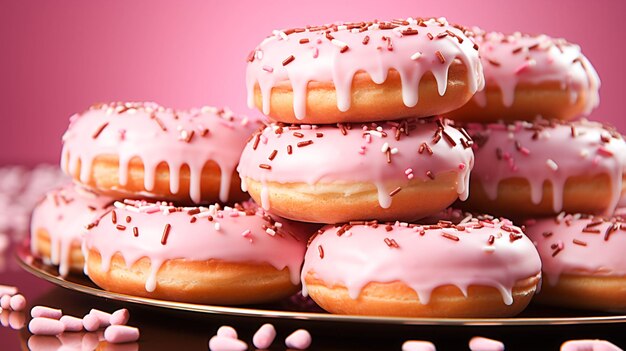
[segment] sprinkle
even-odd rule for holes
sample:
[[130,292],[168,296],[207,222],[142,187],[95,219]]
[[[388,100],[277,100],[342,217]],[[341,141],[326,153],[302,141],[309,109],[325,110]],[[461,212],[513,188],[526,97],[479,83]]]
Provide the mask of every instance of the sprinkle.
[[389,195],[390,196],[392,197],[401,191],[401,187],[397,187],[397,188],[390,192]]
[[448,233],[446,233],[445,232],[441,234],[442,236],[446,238],[454,241],[458,241],[460,240],[459,237],[456,236]]
[[272,169],[271,165],[264,164],[260,164],[259,167],[263,169],[270,170]]
[[129,216],[125,216],[127,217],[125,219],[126,223],[130,223],[132,220],[133,219]]
[[407,168],[405,171],[405,175],[409,175],[409,174],[413,173],[413,172],[412,168]]
[[418,60],[422,55],[422,53],[418,51],[419,52],[416,52],[410,56],[410,59],[413,60]]
[[101,133],[109,124],[110,123],[106,122],[100,126],[94,133],[92,136],[93,139],[96,139]]
[[384,241],[387,246],[391,248],[399,248],[399,246],[395,240],[386,237],[385,239],[384,237]]
[[446,62],[445,58],[441,52],[440,51],[436,51],[435,54],[441,63],[444,64]]
[[313,50],[313,58],[318,58],[319,54],[319,49],[316,47],[314,47]]
[[428,170],[427,172],[426,170],[426,174],[430,179],[434,180],[435,178],[434,173],[433,175],[432,171]]
[[167,240],[171,227],[172,226],[168,223],[167,223],[164,228],[161,240],[161,244],[164,245],[166,244]]
[[320,245],[318,245],[318,248],[320,259],[323,259],[324,257],[324,251],[322,246]]
[[267,72],[271,73],[273,72],[273,68],[271,66],[265,65],[263,66],[263,70],[265,70]]
[[248,238],[250,236],[251,232],[251,230],[249,229],[247,229],[245,230],[241,233],[242,238],[243,237]]
[[433,151],[425,142],[421,144],[418,150],[418,153],[421,154],[422,154],[425,149],[429,155],[433,155]]
[[363,39],[362,43],[363,45],[367,45],[369,43],[370,37],[366,35]]
[[546,162],[547,167],[551,169],[551,170],[556,172],[558,170],[558,166],[555,161],[551,160],[553,159],[548,159]]
[[554,234],[551,232],[544,232],[543,231],[542,236],[547,238],[548,237],[552,236]]
[[276,156],[278,151],[274,149],[268,158],[271,162]]
[[444,138],[450,145],[452,147],[456,146],[456,143],[452,137],[444,130],[442,130],[442,134]]
[[118,224],[117,226],[116,224],[116,229],[122,231],[126,230],[126,227],[120,224]]
[[348,45],[345,43],[336,39],[332,39],[331,42],[331,43],[340,48],[340,53],[343,53],[349,49]]
[[216,231],[220,231],[221,227],[220,223],[219,222],[215,222],[214,224],[214,228]]
[[305,141],[299,142],[297,144],[297,147],[302,147],[307,146],[313,144],[313,140],[309,140]]
[[136,237],[138,237],[139,234],[138,229],[137,227],[133,227],[133,235]]
[[431,33],[427,33],[427,37],[431,40],[435,39],[434,38],[434,37]]
[[293,135],[294,136],[298,138],[303,138],[304,136],[305,135],[299,132],[294,132]]
[[400,32],[401,34],[406,35],[417,35],[418,33],[419,32],[415,29],[409,28]]
[[614,155],[612,151],[609,150],[602,146],[598,148],[598,154],[603,155],[601,156],[612,157]]
[[115,211],[113,210],[111,213],[111,219],[113,224],[116,224],[117,222],[117,216]]
[[275,236],[276,235],[276,231],[271,228],[267,228],[266,231],[266,233],[272,236]]
[[490,59],[486,60],[491,64],[497,67],[501,66],[502,65],[498,62]]
[[386,141],[382,146],[381,148],[381,152],[384,153],[388,151],[389,149],[389,145]]
[[573,241],[572,242],[577,245],[583,246],[587,246],[587,242],[582,241],[577,239],[573,239]]
[[309,43],[309,39],[307,38],[303,38],[299,40],[300,45],[301,44],[304,44]]
[[290,156],[292,153],[292,147],[291,145],[287,145],[287,152]]
[[284,60],[283,59],[282,65],[285,66],[289,64],[290,63],[295,60],[295,57],[292,55],[291,55],[288,57]]
[[559,246],[553,251],[552,256],[553,257],[554,257],[563,250],[563,247]]

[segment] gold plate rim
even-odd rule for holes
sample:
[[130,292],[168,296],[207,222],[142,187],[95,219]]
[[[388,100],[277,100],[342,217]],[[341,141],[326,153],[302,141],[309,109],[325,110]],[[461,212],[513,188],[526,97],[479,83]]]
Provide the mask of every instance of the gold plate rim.
[[15,249],[18,264],[27,272],[37,277],[64,288],[75,291],[99,297],[148,306],[199,313],[240,317],[267,318],[276,318],[290,320],[321,321],[360,324],[364,323],[369,324],[440,326],[530,326],[622,323],[626,322],[626,315],[591,316],[573,317],[523,317],[501,318],[416,318],[340,315],[325,313],[290,311],[196,304],[154,299],[111,292],[72,281],[53,274],[38,267],[33,264],[36,259],[30,253],[27,239]]

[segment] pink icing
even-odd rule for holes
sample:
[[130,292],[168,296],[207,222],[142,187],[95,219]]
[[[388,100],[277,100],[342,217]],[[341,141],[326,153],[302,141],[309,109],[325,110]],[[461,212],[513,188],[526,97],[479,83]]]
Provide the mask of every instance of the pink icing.
[[588,274],[607,276],[626,276],[626,257],[624,253],[626,246],[626,225],[622,218],[615,217],[608,220],[598,217],[576,214],[572,215],[563,213],[556,217],[531,221],[527,226],[528,236],[535,242],[543,263],[543,272],[549,280],[550,285],[557,285],[561,274],[571,274],[575,275]]
[[[445,120],[410,119],[396,122],[311,126],[307,125],[287,127],[273,124],[256,134],[244,149],[238,168],[244,188],[247,178],[263,183],[261,195],[262,205],[267,211],[271,206],[266,182],[291,183],[303,182],[313,186],[317,183],[346,182],[367,182],[377,186],[380,207],[385,208],[391,207],[393,189],[386,189],[385,182],[395,181],[407,185],[411,177],[428,180],[430,171],[435,178],[439,173],[454,172],[458,175],[457,191],[463,201],[468,195],[469,174],[474,162],[471,144],[464,131],[455,129]],[[407,169],[411,169],[412,177],[407,176]],[[271,157],[276,149],[275,157]]]
[[[248,202],[235,208],[218,206],[181,208],[162,203],[150,203],[143,201],[124,200],[126,202],[116,202],[114,207],[89,229],[83,242],[83,252],[87,259],[90,249],[98,250],[102,258],[102,270],[108,271],[114,253],[120,253],[129,267],[144,256],[150,259],[151,267],[145,286],[148,292],[154,291],[157,285],[157,275],[161,266],[165,261],[173,259],[185,259],[193,261],[218,260],[233,262],[269,263],[279,271],[287,267],[293,284],[298,286],[300,269],[305,249],[305,241],[298,238],[297,227],[286,221],[275,219],[267,215],[252,202]],[[128,223],[124,220],[127,216],[132,220]],[[112,223],[115,215],[117,223]]]
[[563,343],[560,349],[562,351],[623,351],[622,349],[608,341],[604,340],[570,340]]
[[469,286],[478,285],[493,287],[501,292],[504,303],[509,305],[513,302],[512,289],[516,281],[540,275],[541,263],[537,251],[530,240],[508,220],[483,216],[466,218],[457,225],[442,221],[435,225],[427,225],[400,223],[391,224],[357,223],[340,226],[326,226],[310,242],[302,272],[303,294],[307,294],[304,278],[309,272],[329,286],[344,285],[353,299],[357,298],[364,287],[371,282],[387,283],[398,281],[404,283],[415,291],[423,304],[427,304],[434,289],[441,286],[452,285],[457,287],[466,295]]
[[93,106],[84,113],[73,115],[70,119],[70,124],[63,138],[63,147],[61,165],[65,172],[71,174],[77,170],[79,160],[81,161],[80,180],[84,183],[89,181],[92,163],[95,157],[102,155],[119,156],[119,183],[123,186],[128,182],[128,162],[135,157],[139,157],[144,165],[145,176],[144,183],[146,195],[150,196],[154,186],[156,167],[164,161],[170,169],[170,191],[174,194],[179,192],[180,170],[183,165],[188,165],[190,172],[190,197],[196,203],[201,202],[201,180],[202,170],[206,163],[212,160],[220,167],[222,177],[219,194],[220,201],[227,202],[232,173],[236,166],[242,149],[251,133],[260,125],[258,121],[235,115],[231,111],[207,106],[186,111],[180,111],[162,107],[154,103],[113,103]]
[[539,119],[535,123],[517,122],[510,124],[497,123],[484,125],[471,123],[465,126],[474,140],[474,149],[476,160],[471,179],[479,181],[489,198],[496,199],[500,181],[513,178],[525,178],[531,186],[531,198],[534,204],[540,203],[543,196],[543,182],[548,181],[552,184],[553,194],[553,209],[556,214],[563,208],[563,191],[566,180],[572,176],[580,176],[606,174],[610,177],[613,191],[606,212],[611,214],[619,202],[622,186],[622,176],[626,162],[626,143],[617,131],[601,124],[584,120],[566,123]]
[[[276,31],[262,42],[249,56],[246,77],[249,107],[254,108],[254,88],[257,83],[260,87],[263,100],[263,113],[269,114],[271,89],[279,83],[289,81],[294,93],[294,111],[296,118],[304,120],[306,111],[307,84],[311,81],[333,83],[337,93],[337,108],[343,112],[349,110],[351,102],[351,89],[353,77],[359,70],[368,73],[374,83],[381,84],[386,81],[389,70],[394,69],[401,75],[403,102],[409,108],[418,103],[418,89],[421,78],[426,72],[432,72],[437,82],[439,95],[444,95],[447,87],[448,69],[455,59],[460,59],[468,68],[469,88],[472,94],[483,87],[483,79],[481,63],[474,43],[466,37],[464,28],[449,24],[445,18],[435,19],[409,19],[390,22],[343,23],[314,27]],[[416,30],[417,34],[411,35]]]
[[469,342],[469,347],[471,351],[505,351],[505,346],[501,341],[490,339],[482,337],[473,337]]
[[50,237],[51,249],[50,263],[59,266],[59,272],[61,276],[65,276],[69,273],[71,248],[72,244],[80,244],[83,233],[86,231],[85,226],[90,223],[98,216],[103,213],[105,207],[113,202],[112,198],[95,193],[73,184],[69,184],[61,188],[47,193],[45,197],[34,209],[31,221],[31,251],[36,255],[38,242],[36,233],[38,229],[45,229]]
[[[477,29],[478,34],[473,38],[480,47],[480,53],[484,71],[485,83],[487,87],[496,86],[501,90],[503,106],[512,106],[514,100],[516,86],[520,83],[539,84],[547,82],[558,82],[563,90],[568,90],[571,94],[571,104],[577,101],[579,91],[583,91],[588,99],[584,109],[584,114],[588,115],[599,103],[599,94],[600,80],[595,70],[586,57],[582,55],[580,47],[563,39],[556,39],[543,35],[534,36],[518,33],[507,35],[496,32],[485,33]],[[476,93],[473,100],[481,107],[486,107],[485,90]]]

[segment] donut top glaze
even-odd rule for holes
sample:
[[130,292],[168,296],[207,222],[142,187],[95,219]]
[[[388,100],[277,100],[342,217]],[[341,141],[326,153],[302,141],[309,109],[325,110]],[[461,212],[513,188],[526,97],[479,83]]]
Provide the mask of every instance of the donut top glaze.
[[[469,175],[473,165],[472,141],[464,130],[451,126],[447,120],[430,118],[373,123],[313,126],[309,125],[287,126],[283,124],[273,124],[256,133],[244,149],[238,168],[244,186],[247,178],[262,182],[294,183],[303,182],[308,184],[338,182],[367,182],[377,185],[380,206],[385,209],[390,206],[397,187],[389,188],[388,181],[407,185],[412,178],[429,180],[444,172],[454,172],[458,175],[457,190],[462,200],[467,199]],[[271,207],[267,200],[261,205],[267,210]]]
[[102,256],[102,270],[108,272],[113,255],[119,252],[129,267],[144,256],[150,260],[150,271],[145,287],[148,292],[154,291],[157,283],[157,273],[164,262],[174,259],[183,259],[193,261],[220,260],[231,263],[267,263],[279,270],[288,267],[293,285],[299,285],[299,275],[305,249],[305,240],[300,238],[295,225],[268,215],[252,202],[221,208],[218,204],[207,207],[176,207],[163,202],[151,203],[133,200],[124,200],[124,202],[115,202],[114,207],[89,226],[83,242],[83,252],[86,258],[92,248]]
[[38,254],[38,230],[46,230],[50,240],[50,259],[51,263],[59,266],[59,272],[61,276],[65,276],[69,273],[71,248],[72,244],[80,244],[83,235],[86,230],[85,226],[92,222],[95,218],[103,213],[105,208],[113,202],[112,198],[100,195],[73,184],[68,184],[61,188],[48,192],[42,201],[38,203],[33,212],[31,219],[31,250],[32,254]]
[[[577,101],[579,92],[585,92],[587,99],[583,114],[588,115],[599,103],[599,94],[600,80],[596,71],[586,57],[582,54],[579,46],[568,42],[563,39],[552,38],[546,35],[540,35],[534,36],[517,32],[511,35],[495,32],[485,32],[476,28],[473,38],[479,46],[486,86],[498,87],[502,95],[502,102],[504,106],[511,106],[514,101],[516,87],[519,83],[540,84],[548,82],[558,82],[563,90],[567,90],[571,95],[571,104]],[[486,106],[485,89],[474,96],[474,101],[480,106]]]
[[415,291],[423,304],[428,304],[433,289],[448,285],[457,286],[466,296],[468,287],[475,285],[494,287],[500,291],[507,306],[513,302],[512,290],[517,281],[540,275],[541,263],[537,251],[530,240],[523,233],[521,229],[515,226],[508,220],[484,216],[469,217],[455,225],[448,221],[441,221],[434,225],[401,223],[353,222],[337,226],[330,225],[323,228],[310,241],[302,272],[303,294],[307,293],[305,279],[307,274],[312,273],[314,277],[323,281],[326,286],[341,285],[346,287],[351,297],[355,299],[369,282],[387,283],[399,281],[404,283]]
[[271,89],[279,83],[288,81],[294,93],[294,113],[297,119],[305,119],[307,88],[308,81],[332,82],[336,90],[338,110],[344,112],[350,109],[352,80],[355,73],[362,71],[369,74],[373,82],[380,84],[386,81],[389,70],[396,70],[401,77],[403,101],[408,108],[418,103],[418,87],[422,76],[430,71],[437,81],[439,94],[444,95],[446,91],[449,66],[458,58],[467,66],[469,87],[472,94],[483,87],[483,74],[477,46],[465,34],[465,28],[447,23],[445,18],[433,19],[409,18],[387,22],[340,23],[282,30],[276,30],[249,54],[246,75],[249,108],[254,108],[254,88],[258,83],[263,98],[262,109],[264,114],[269,114]]
[[608,218],[587,215],[562,213],[555,217],[528,221],[527,226],[528,236],[535,242],[543,263],[543,271],[551,285],[557,285],[561,274],[570,274],[574,275],[587,274],[610,276],[626,276],[626,257],[624,253],[626,249],[626,224],[621,216]]
[[540,203],[543,196],[543,182],[551,181],[553,194],[553,209],[555,213],[561,212],[564,186],[567,179],[572,176],[607,174],[611,179],[612,195],[605,213],[611,214],[618,203],[622,187],[622,176],[626,162],[626,144],[620,134],[614,129],[599,123],[586,121],[566,122],[539,119],[534,122],[516,122],[511,124],[495,123],[485,125],[472,123],[465,126],[475,142],[473,146],[476,157],[476,162],[472,174],[474,180],[478,179],[489,198],[496,199],[499,182],[505,179],[520,178],[527,179],[531,187],[531,198],[534,203]]
[[94,105],[84,112],[70,117],[70,125],[63,136],[62,167],[66,173],[72,174],[76,171],[80,161],[80,180],[84,183],[89,181],[93,159],[102,155],[119,156],[119,181],[121,186],[128,182],[129,161],[136,156],[143,162],[145,175],[144,186],[149,196],[154,187],[156,167],[163,162],[169,166],[170,176],[170,191],[175,194],[179,192],[180,170],[183,165],[188,165],[190,172],[190,197],[196,204],[201,201],[201,172],[207,162],[214,161],[221,169],[220,200],[226,203],[230,186],[231,175],[237,164],[241,151],[249,136],[260,124],[258,120],[235,115],[229,110],[205,107],[182,111],[162,107],[155,103],[117,103]]

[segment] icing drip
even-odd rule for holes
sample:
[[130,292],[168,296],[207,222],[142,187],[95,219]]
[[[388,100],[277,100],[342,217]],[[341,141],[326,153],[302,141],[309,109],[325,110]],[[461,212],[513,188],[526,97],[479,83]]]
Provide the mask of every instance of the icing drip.
[[[513,104],[517,85],[521,83],[539,84],[547,82],[558,82],[562,89],[570,91],[570,103],[574,104],[582,94],[588,99],[584,108],[584,115],[588,115],[591,111],[599,105],[599,94],[600,80],[598,74],[586,57],[582,54],[579,46],[568,42],[563,39],[557,39],[544,35],[533,36],[517,32],[511,35],[495,32],[486,33],[477,28],[478,33],[473,38],[479,46],[485,79],[485,84],[488,89],[492,86],[498,87],[501,92],[503,105],[508,107]],[[474,100],[481,107],[486,107],[485,89],[475,95]]]
[[[288,183],[306,183],[310,185],[338,182],[363,182],[377,186],[379,203],[383,209],[391,206],[392,198],[389,194],[395,189],[386,184],[393,182],[401,187],[407,185],[413,177],[423,180],[436,179],[437,175],[449,172],[457,173],[457,190],[462,200],[467,198],[470,172],[474,163],[471,142],[464,131],[454,128],[445,120],[432,119],[411,119],[394,122],[313,126],[307,125],[286,127],[278,124],[272,124],[253,136],[244,150],[237,170],[244,181],[248,178],[263,183],[269,182]],[[264,184],[261,197],[263,208],[269,209],[271,195]],[[416,171],[411,177],[407,177],[408,168]]]
[[86,231],[85,226],[91,222],[98,216],[103,213],[104,207],[113,202],[111,198],[93,193],[76,185],[69,184],[61,188],[47,193],[45,197],[34,209],[31,221],[31,252],[35,255],[39,255],[37,231],[46,230],[50,240],[50,263],[59,266],[59,274],[66,277],[69,272],[70,268],[70,257],[72,245],[77,245],[81,242],[83,233]]
[[[124,258],[126,265],[130,267],[141,258],[146,257],[150,260],[150,272],[145,284],[146,291],[153,292],[158,285],[158,271],[164,262],[174,259],[184,259],[192,261],[220,260],[233,263],[239,262],[266,263],[281,271],[287,266],[293,284],[298,286],[301,265],[305,249],[305,241],[300,238],[298,231],[304,228],[278,218],[269,216],[252,202],[222,208],[218,206],[181,208],[172,206],[166,203],[150,203],[143,201],[125,200],[124,203],[116,202],[114,207],[87,231],[83,245],[83,252],[86,258],[90,250],[97,250],[102,258],[102,270],[109,271],[112,257],[118,252]],[[113,211],[117,218],[131,217],[132,221],[121,230],[112,222]],[[111,234],[115,234],[115,239],[111,240]]]
[[[95,158],[101,156],[111,156],[119,158],[119,183],[122,187],[128,184],[129,163],[134,158],[140,159],[144,166],[144,179],[145,195],[154,196],[156,169],[160,164],[166,164],[169,170],[171,193],[188,192],[192,201],[198,203],[206,199],[201,198],[201,179],[203,167],[212,160],[219,166],[221,173],[219,195],[220,201],[227,203],[232,173],[235,169],[241,151],[249,135],[261,125],[257,121],[234,115],[231,111],[209,107],[181,111],[165,108],[153,103],[113,103],[111,104],[95,105],[85,112],[71,117],[69,127],[63,137],[63,146],[61,166],[66,173],[73,174],[77,171],[80,163],[80,182],[89,184],[92,164]],[[180,172],[183,167],[188,167],[190,175],[190,189],[180,189]],[[116,190],[123,191],[121,187]]]
[[570,176],[590,176],[604,174],[609,175],[612,186],[612,193],[606,213],[611,214],[619,202],[622,186],[622,175],[626,165],[626,143],[618,132],[599,123],[584,120],[566,123],[539,119],[534,123],[522,122],[506,125],[502,123],[483,125],[471,123],[465,127],[475,141],[474,146],[476,161],[472,174],[472,180],[480,182],[488,197],[493,200],[497,199],[498,185],[503,179],[522,178],[529,182],[531,189],[531,200],[537,205],[543,197],[543,183],[548,182],[552,183],[553,199],[553,210],[557,213],[562,210],[564,185]]
[[557,284],[561,275],[566,274],[580,275],[589,274],[605,276],[626,276],[626,257],[623,252],[626,247],[626,224],[621,217],[605,218],[586,215],[562,213],[556,217],[536,220],[527,223],[528,236],[535,242],[543,263],[542,271],[548,279],[549,284],[553,286]]
[[[384,225],[365,224],[326,226],[310,242],[302,272],[303,294],[307,294],[305,278],[309,272],[329,286],[341,285],[346,287],[351,298],[357,299],[364,287],[370,282],[387,283],[398,281],[403,282],[417,293],[421,303],[428,304],[433,290],[441,286],[452,285],[458,287],[467,297],[467,289],[471,286],[478,285],[496,288],[502,295],[504,303],[508,305],[513,304],[512,289],[517,281],[539,275],[541,267],[539,256],[531,241],[515,226],[508,220],[489,217],[473,217],[458,226],[444,220],[435,225],[426,225],[399,223]],[[320,255],[318,247],[322,247],[324,255]],[[494,241],[489,244],[491,235]]]
[[390,70],[396,70],[401,78],[403,103],[408,107],[414,107],[418,101],[418,87],[422,76],[431,71],[437,82],[439,94],[444,96],[448,82],[448,68],[458,58],[468,69],[469,90],[474,93],[484,87],[481,63],[473,43],[465,34],[465,28],[447,23],[446,18],[432,19],[409,19],[390,22],[347,23],[278,31],[264,40],[249,56],[246,77],[249,107],[254,109],[254,89],[258,84],[262,97],[262,112],[269,115],[271,89],[286,82],[292,87],[294,99],[293,103],[295,117],[301,120],[305,118],[306,108],[307,84],[311,82],[332,82],[336,91],[338,109],[343,112],[349,110],[352,96],[351,88],[354,75],[359,72],[368,73],[374,83],[380,84],[384,83]]

